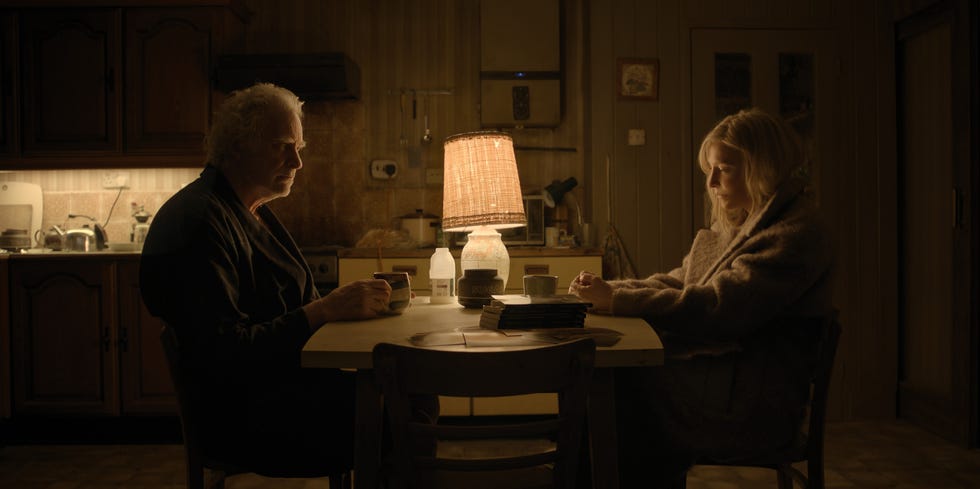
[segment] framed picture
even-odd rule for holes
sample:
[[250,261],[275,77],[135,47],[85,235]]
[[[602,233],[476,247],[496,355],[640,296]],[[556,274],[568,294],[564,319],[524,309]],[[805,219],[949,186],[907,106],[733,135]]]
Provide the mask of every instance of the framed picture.
[[659,76],[659,60],[654,58],[619,58],[617,62],[617,91],[619,99],[636,100],[658,100]]

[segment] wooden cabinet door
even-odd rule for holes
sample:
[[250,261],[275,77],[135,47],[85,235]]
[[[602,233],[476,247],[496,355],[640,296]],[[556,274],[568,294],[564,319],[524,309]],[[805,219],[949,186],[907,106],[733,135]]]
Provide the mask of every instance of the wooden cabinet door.
[[113,152],[118,150],[120,84],[119,61],[119,12],[113,9],[39,9],[24,11],[21,18],[21,60],[23,96],[22,124],[24,152],[49,154],[70,150],[87,150]]
[[0,12],[0,155],[11,154],[17,150],[15,128],[18,121],[14,100],[16,74],[15,70],[16,62],[16,32],[14,16],[11,12]]
[[176,397],[159,337],[160,331],[163,323],[149,313],[142,301],[139,288],[138,269],[138,261],[122,261],[118,264],[119,328],[119,338],[122,414],[176,414]]
[[202,142],[209,126],[212,91],[210,78],[213,50],[219,38],[219,10],[208,8],[162,9],[128,9],[126,16],[126,145],[127,152],[152,151],[156,152],[199,153],[203,155]]
[[12,351],[13,414],[117,414],[117,365],[112,271],[113,265],[104,262],[87,260],[83,262],[63,260],[37,261],[10,262]]

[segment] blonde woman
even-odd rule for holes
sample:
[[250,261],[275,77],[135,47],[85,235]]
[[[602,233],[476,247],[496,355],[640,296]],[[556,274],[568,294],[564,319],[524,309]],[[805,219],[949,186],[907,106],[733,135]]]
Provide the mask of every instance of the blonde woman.
[[801,424],[808,395],[808,381],[822,317],[832,314],[831,289],[834,248],[827,229],[804,191],[804,182],[798,176],[805,159],[797,135],[785,122],[756,108],[725,117],[703,140],[698,157],[712,204],[713,227],[700,231],[679,268],[638,280],[606,281],[584,271],[572,283],[568,291],[592,302],[597,313],[644,317],[662,337],[669,358],[664,366],[650,369],[624,369],[617,375],[617,405],[620,425],[621,473],[625,487],[667,487],[680,481],[693,460],[703,455],[722,460],[762,454],[792,442]]

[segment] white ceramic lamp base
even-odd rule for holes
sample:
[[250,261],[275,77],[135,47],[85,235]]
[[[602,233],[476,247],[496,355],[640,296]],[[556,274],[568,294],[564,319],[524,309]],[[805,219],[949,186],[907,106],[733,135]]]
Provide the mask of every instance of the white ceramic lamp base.
[[503,280],[505,290],[509,274],[510,264],[509,255],[499,232],[491,228],[483,226],[471,232],[468,236],[466,245],[462,249],[460,257],[462,270],[475,269],[496,269],[498,274]]

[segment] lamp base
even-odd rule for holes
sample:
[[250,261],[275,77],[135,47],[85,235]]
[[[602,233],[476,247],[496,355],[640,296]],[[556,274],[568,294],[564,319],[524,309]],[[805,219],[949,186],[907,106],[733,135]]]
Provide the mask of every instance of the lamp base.
[[460,255],[461,269],[464,273],[469,269],[496,269],[498,275],[503,281],[503,285],[505,290],[510,270],[510,262],[509,255],[498,231],[485,226],[481,226],[470,233]]

